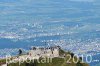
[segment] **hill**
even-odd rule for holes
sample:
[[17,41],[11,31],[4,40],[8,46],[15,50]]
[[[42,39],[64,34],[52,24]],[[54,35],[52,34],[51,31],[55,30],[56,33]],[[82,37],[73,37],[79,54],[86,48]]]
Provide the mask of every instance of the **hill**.
[[[30,63],[25,62],[20,64],[20,66],[89,66],[89,64],[85,63],[81,63],[82,59],[80,58],[75,57],[73,53],[69,52],[66,52],[60,49],[59,54],[60,52],[60,57],[58,57],[52,58],[52,62],[48,63],[42,63],[40,62],[39,64],[37,60],[34,60],[34,62],[31,61]],[[11,63],[9,64],[7,65],[9,66],[19,66],[19,63]],[[7,62],[4,60],[6,59],[2,60],[1,59],[0,64],[2,62],[3,63]],[[68,55],[72,56],[71,57],[69,61],[69,57],[66,56]],[[74,62],[73,59],[74,57],[75,61],[76,61],[78,62]],[[41,61],[43,58],[38,59]],[[67,63],[68,60],[70,63]],[[79,59],[78,61],[76,60]]]

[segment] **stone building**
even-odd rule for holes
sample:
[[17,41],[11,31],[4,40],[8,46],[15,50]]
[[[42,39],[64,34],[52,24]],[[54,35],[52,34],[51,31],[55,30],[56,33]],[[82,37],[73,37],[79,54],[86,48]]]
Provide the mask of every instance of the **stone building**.
[[57,46],[53,47],[32,47],[30,51],[29,50],[29,55],[35,57],[59,57],[59,47]]

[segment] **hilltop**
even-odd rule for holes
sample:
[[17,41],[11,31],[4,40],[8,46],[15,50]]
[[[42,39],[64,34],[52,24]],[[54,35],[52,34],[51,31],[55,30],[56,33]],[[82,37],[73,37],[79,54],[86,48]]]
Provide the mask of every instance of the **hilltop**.
[[[48,63],[38,63],[37,59],[36,61],[35,59],[34,64],[33,62],[27,63],[25,62],[20,64],[20,66],[89,66],[89,64],[85,63],[81,63],[82,59],[83,58],[79,58],[75,57],[73,53],[69,52],[66,52],[61,49],[59,51],[59,57],[56,57],[52,58],[52,62]],[[7,65],[9,66],[19,66],[19,63],[11,63],[9,64]],[[73,63],[73,56],[74,57],[76,62],[77,59],[79,59],[76,64],[74,61]],[[0,61],[1,64],[1,62],[4,63],[7,61],[4,59]],[[69,59],[70,58],[66,56],[69,55],[71,56],[70,61]],[[39,60],[42,60],[44,58],[39,58]],[[68,59],[69,60],[70,63],[67,63]],[[22,56],[23,56],[23,55],[22,54]]]

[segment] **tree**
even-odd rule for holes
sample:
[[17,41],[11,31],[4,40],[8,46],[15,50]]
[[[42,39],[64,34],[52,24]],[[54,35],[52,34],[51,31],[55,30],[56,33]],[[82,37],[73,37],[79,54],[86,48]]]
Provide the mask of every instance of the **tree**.
[[75,65],[78,66],[83,66],[80,62],[80,61]]
[[23,54],[22,53],[22,49],[19,49],[19,55]]
[[72,53],[70,54],[73,59],[74,54],[75,53]]

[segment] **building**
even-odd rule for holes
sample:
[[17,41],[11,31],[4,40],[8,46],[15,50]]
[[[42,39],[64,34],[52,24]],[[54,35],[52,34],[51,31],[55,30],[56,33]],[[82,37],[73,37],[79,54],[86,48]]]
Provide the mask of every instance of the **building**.
[[59,47],[57,46],[53,47],[32,47],[28,54],[33,57],[53,57],[51,58],[55,57],[59,57]]

